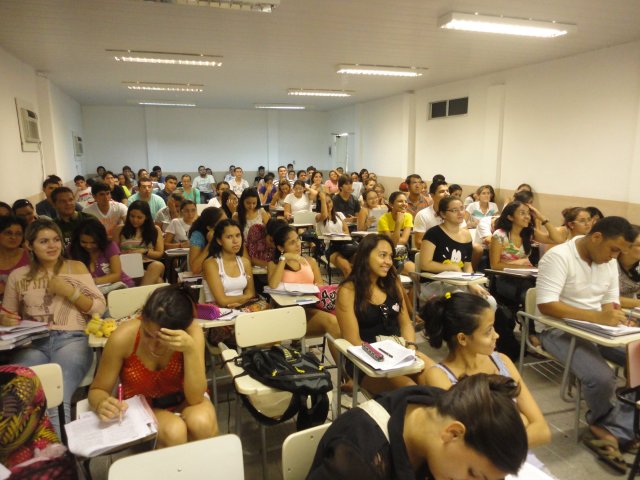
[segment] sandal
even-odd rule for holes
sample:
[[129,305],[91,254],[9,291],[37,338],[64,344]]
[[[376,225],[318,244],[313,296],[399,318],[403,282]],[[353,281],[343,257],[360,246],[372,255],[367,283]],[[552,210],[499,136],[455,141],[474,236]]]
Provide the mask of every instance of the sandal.
[[627,472],[627,465],[623,456],[622,455],[615,442],[605,439],[598,439],[594,437],[585,437],[583,440],[584,444],[591,450],[597,454],[598,458],[610,466],[617,471],[623,474]]

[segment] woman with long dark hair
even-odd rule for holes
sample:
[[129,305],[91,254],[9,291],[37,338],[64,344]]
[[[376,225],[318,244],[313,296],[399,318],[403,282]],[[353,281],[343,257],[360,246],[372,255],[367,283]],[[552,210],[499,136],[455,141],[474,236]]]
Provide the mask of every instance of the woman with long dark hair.
[[11,215],[0,217],[0,302],[1,304],[7,279],[12,271],[29,263],[29,256],[27,248],[23,247],[25,229],[27,228],[27,223],[23,218]]
[[192,224],[188,234],[190,243],[188,259],[190,271],[193,273],[198,274],[202,272],[202,267],[203,263],[209,254],[209,250],[213,237],[215,227],[219,221],[227,218],[222,208],[208,207],[203,210],[198,218]]
[[238,208],[239,202],[237,195],[231,190],[225,190],[221,196],[220,203],[223,210],[228,219],[231,219],[236,212]]
[[269,220],[270,216],[266,211],[260,207],[260,198],[256,188],[247,188],[242,192],[237,210],[233,217],[233,218],[240,226],[244,238],[246,239],[250,228],[254,225],[259,224],[265,225]]

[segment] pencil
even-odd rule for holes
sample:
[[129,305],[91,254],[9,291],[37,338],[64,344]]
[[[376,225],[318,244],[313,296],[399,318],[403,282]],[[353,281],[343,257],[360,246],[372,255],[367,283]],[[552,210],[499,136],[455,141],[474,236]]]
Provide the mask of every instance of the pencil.
[[122,422],[122,410],[123,392],[122,385],[123,384],[119,383],[118,388],[118,397],[120,410],[119,411],[119,424],[123,423]]

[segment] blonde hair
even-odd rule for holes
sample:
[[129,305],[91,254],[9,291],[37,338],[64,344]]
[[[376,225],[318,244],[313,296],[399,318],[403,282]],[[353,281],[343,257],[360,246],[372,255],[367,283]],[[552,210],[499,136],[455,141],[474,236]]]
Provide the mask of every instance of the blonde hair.
[[[25,241],[30,248],[30,257],[29,270],[27,274],[27,279],[34,280],[36,275],[41,267],[40,261],[39,260],[33,251],[33,245],[39,233],[44,230],[52,230],[57,234],[62,242],[63,236],[61,231],[57,224],[50,220],[44,219],[38,219],[29,224],[25,233]],[[64,263],[63,255],[61,254],[54,267],[54,274],[58,274]]]

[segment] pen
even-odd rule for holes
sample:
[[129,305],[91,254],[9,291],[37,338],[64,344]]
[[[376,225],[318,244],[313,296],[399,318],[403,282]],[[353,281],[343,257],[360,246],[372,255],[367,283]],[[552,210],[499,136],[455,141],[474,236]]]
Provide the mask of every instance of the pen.
[[123,392],[122,385],[123,384],[119,383],[118,388],[118,395],[120,411],[119,412],[119,424],[123,423],[122,422],[122,410]]
[[393,355],[392,355],[383,349],[379,347],[378,346],[378,350],[385,354],[386,355],[391,358],[393,358]]

